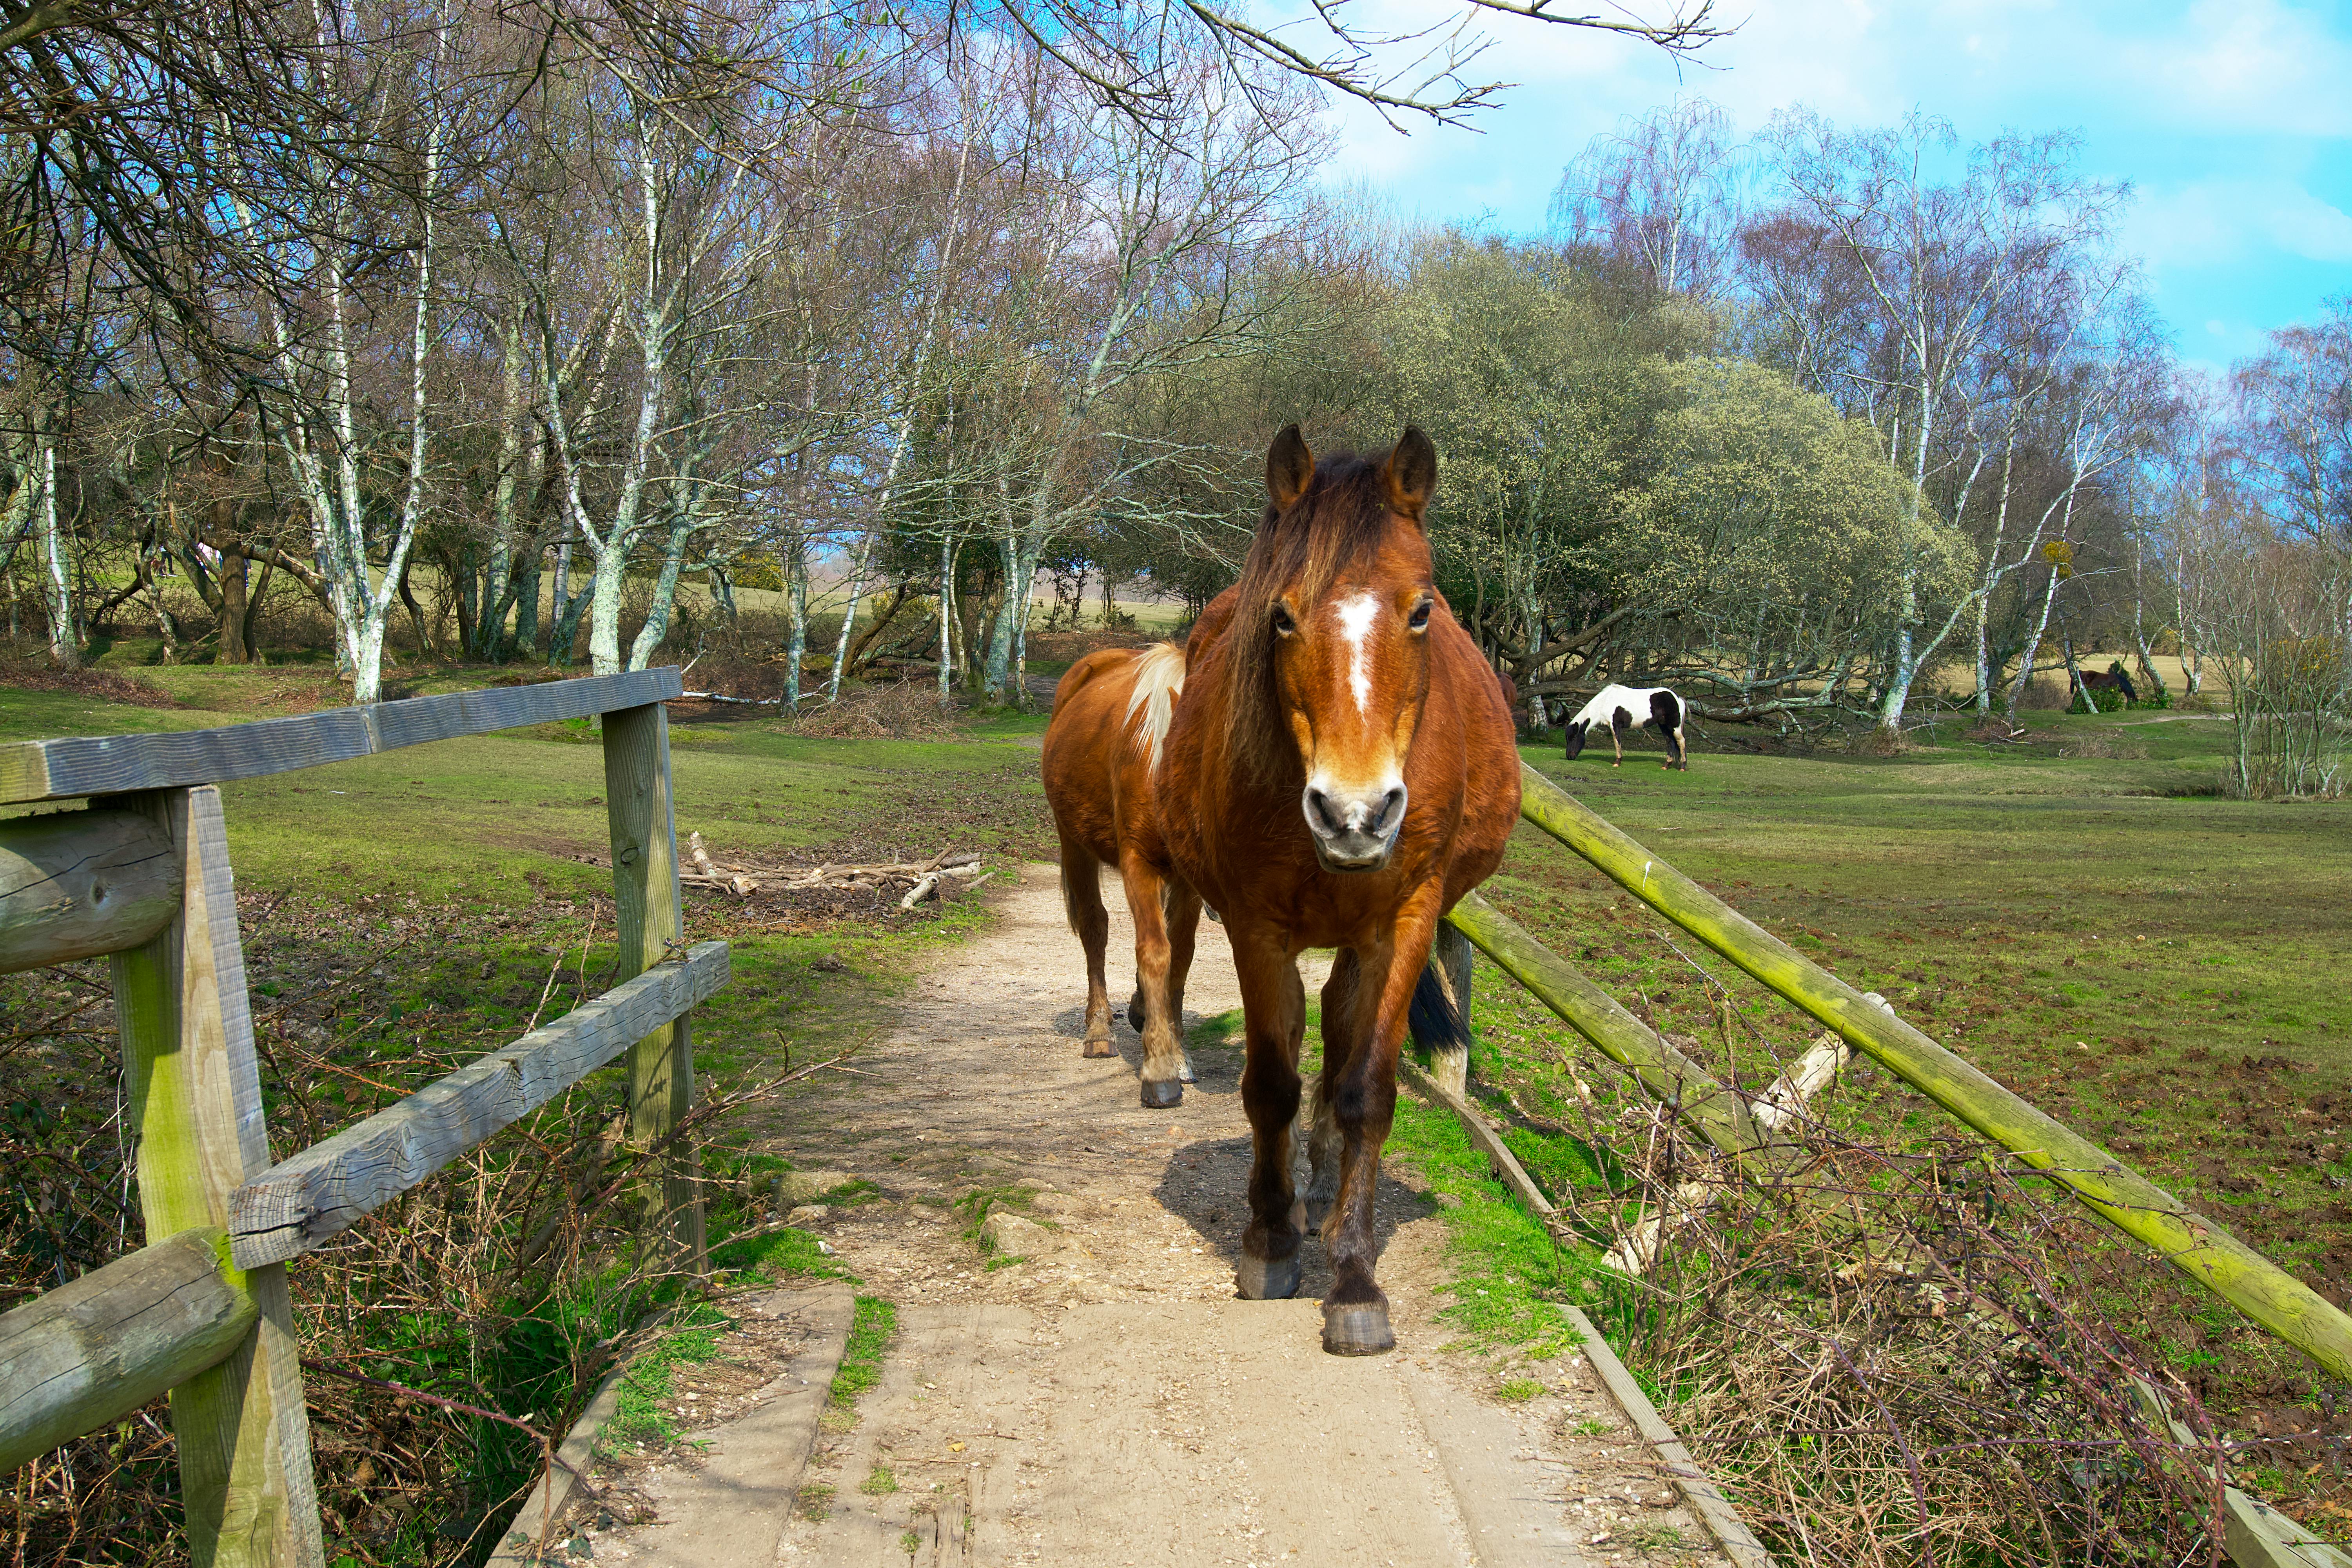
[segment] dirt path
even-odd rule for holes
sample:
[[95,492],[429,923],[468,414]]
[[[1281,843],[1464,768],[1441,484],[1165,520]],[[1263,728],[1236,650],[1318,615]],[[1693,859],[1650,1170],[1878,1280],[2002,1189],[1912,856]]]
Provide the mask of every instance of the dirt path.
[[[803,1171],[833,1170],[875,1184],[877,1195],[804,1219],[898,1315],[898,1335],[853,1428],[821,1436],[802,1513],[782,1529],[775,1563],[926,1568],[948,1564],[1474,1564],[1719,1562],[1694,1521],[1667,1494],[1581,1356],[1509,1371],[1542,1380],[1546,1394],[1513,1406],[1494,1395],[1505,1368],[1443,1347],[1455,1336],[1438,1320],[1444,1232],[1433,1202],[1391,1173],[1378,1198],[1398,1352],[1365,1361],[1324,1355],[1317,1301],[1328,1279],[1319,1240],[1308,1238],[1300,1299],[1265,1304],[1234,1299],[1233,1273],[1248,1151],[1234,1047],[1196,1050],[1197,1082],[1176,1110],[1143,1110],[1136,1096],[1139,1041],[1120,1023],[1121,1060],[1082,1059],[1083,960],[1064,923],[1055,868],[1031,866],[1002,901],[998,926],[919,978],[892,1037],[857,1058],[858,1072],[795,1104],[772,1145]],[[1222,931],[1204,925],[1186,1022],[1239,1005]],[[987,1258],[968,1234],[976,1196],[996,1196],[1002,1238],[1021,1262]],[[1129,975],[1123,904],[1112,896],[1114,988]]]

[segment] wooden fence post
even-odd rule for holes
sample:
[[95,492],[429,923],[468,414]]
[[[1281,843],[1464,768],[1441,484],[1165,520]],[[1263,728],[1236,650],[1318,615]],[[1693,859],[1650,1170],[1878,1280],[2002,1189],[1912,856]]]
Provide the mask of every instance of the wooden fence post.
[[[179,914],[145,944],[112,955],[112,973],[137,1150],[137,1180],[150,1244],[191,1229],[227,1226],[232,1192],[270,1163],[219,791],[208,785],[123,798],[161,825],[181,858],[183,896]],[[196,1568],[317,1568],[323,1555],[303,1391],[283,1264],[253,1269],[242,1280],[258,1312],[254,1331],[226,1361],[172,1389],[171,1405],[180,1459],[185,1522]]]
[[[657,702],[604,714],[603,739],[618,927],[619,984],[631,980],[667,956],[682,955],[684,936],[666,708]],[[639,1040],[631,1054],[630,1138],[641,1149],[670,1134],[695,1100],[689,1013]],[[707,1268],[698,1156],[689,1146],[669,1149],[662,1161],[662,1221],[676,1265],[699,1276]]]
[[[1448,922],[1440,921],[1429,958],[1466,1027],[1470,1017],[1474,948],[1468,937]],[[1430,1076],[1454,1099],[1467,1102],[1467,1047],[1431,1047]]]

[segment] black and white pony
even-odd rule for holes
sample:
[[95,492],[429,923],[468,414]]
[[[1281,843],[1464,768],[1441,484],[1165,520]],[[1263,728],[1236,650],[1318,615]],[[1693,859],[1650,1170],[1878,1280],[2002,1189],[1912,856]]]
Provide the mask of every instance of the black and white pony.
[[1567,721],[1565,756],[1573,760],[1582,752],[1593,726],[1608,726],[1617,755],[1612,766],[1622,766],[1623,740],[1630,731],[1653,727],[1666,742],[1670,757],[1664,766],[1687,771],[1687,754],[1684,737],[1685,706],[1675,693],[1665,688],[1637,689],[1613,684],[1605,687]]

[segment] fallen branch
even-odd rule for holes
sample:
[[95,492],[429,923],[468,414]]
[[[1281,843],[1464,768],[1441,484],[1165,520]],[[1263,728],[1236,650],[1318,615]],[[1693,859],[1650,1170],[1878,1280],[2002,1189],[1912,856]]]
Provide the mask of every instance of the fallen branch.
[[981,852],[943,850],[925,862],[827,863],[813,868],[796,868],[714,862],[699,832],[689,832],[688,845],[691,868],[680,868],[681,885],[715,889],[745,898],[764,889],[782,892],[866,888],[878,892],[896,884],[936,883],[940,877],[971,878],[982,876]]

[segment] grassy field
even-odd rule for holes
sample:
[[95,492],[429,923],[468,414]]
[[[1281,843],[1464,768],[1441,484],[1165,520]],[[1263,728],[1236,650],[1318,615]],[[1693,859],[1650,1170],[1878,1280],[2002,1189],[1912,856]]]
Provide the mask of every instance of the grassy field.
[[[1741,731],[1697,735],[1689,773],[1662,773],[1646,749],[1620,770],[1531,745],[1525,756],[1639,840],[2047,1109],[2343,1300],[2352,1259],[2352,1000],[2336,979],[2346,955],[2344,889],[2352,882],[2352,806],[2233,803],[2217,795],[2228,727],[2207,717],[2030,713],[2027,744],[1990,747],[1948,721],[1898,755],[1761,750]],[[553,959],[563,995],[595,989],[609,918],[600,751],[587,725],[444,743],[226,788],[232,847],[258,933],[299,984],[301,944],[348,993],[327,1025],[383,1089],[329,1086],[316,1112],[328,1128],[439,1069],[446,1051],[416,1046],[434,1029],[508,1030],[529,1011]],[[799,858],[972,847],[997,858],[1051,854],[1030,716],[969,725],[937,741],[829,741],[760,718],[676,725],[678,819],[720,854]],[[814,911],[777,919],[698,896],[691,934],[731,937],[738,979],[698,1025],[698,1055],[720,1089],[871,1036],[922,951],[988,918],[969,902],[907,921]],[[1549,839],[1524,827],[1488,895],[1616,995],[1723,1070],[1759,1085],[1814,1031]],[[2146,1270],[2150,1283],[2118,1291],[2117,1311],[2242,1428],[2343,1418],[2296,1363],[2212,1301]],[[142,669],[179,708],[90,690],[0,689],[0,739],[205,726],[338,701],[320,670]],[[1478,1069],[1542,1176],[1564,1186],[1592,1178],[1591,1162],[1544,1148],[1528,1128],[1565,1111],[1575,1056],[1564,1029],[1509,983],[1490,977],[1477,993]],[[482,680],[491,672],[409,670],[420,692]],[[1916,1098],[1894,1109],[1922,1130],[1949,1124]],[[1533,1284],[1530,1268],[1503,1265],[1496,1276]]]

